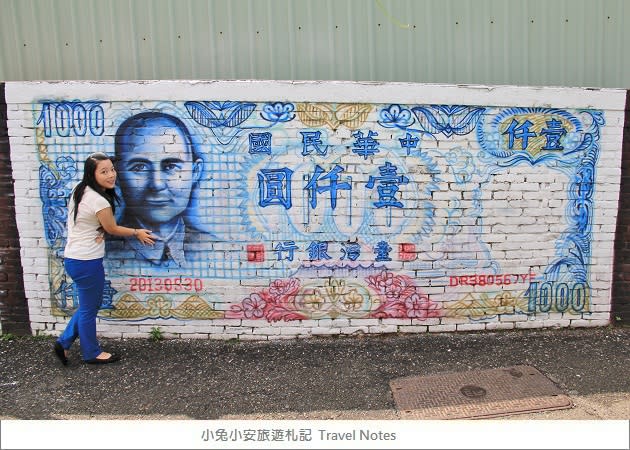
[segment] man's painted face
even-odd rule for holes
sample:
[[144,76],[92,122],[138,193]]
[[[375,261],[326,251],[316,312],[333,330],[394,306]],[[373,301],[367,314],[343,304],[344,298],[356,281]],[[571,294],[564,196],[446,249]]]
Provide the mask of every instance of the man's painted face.
[[146,127],[124,138],[125,145],[118,151],[119,161],[118,165],[119,179],[128,214],[136,217],[146,226],[174,221],[184,212],[188,205],[193,185],[200,177],[202,160],[193,161],[192,149],[188,145],[181,131],[172,125],[160,125],[152,127],[150,123],[145,123]]

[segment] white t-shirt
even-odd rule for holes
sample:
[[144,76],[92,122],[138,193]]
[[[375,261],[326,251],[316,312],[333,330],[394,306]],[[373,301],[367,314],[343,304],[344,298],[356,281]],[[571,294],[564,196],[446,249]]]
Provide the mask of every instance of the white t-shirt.
[[81,260],[90,260],[104,257],[105,253],[105,243],[103,238],[99,243],[96,239],[104,233],[99,229],[101,225],[95,213],[112,206],[107,200],[87,185],[83,196],[79,205],[76,224],[74,218],[74,201],[72,195],[69,200],[67,224],[67,241],[64,252],[64,257]]

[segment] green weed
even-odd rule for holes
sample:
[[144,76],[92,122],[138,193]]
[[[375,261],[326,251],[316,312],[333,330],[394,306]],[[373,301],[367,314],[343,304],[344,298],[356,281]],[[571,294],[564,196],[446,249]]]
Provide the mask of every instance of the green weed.
[[163,340],[164,338],[163,334],[159,327],[153,327],[150,332],[150,340],[157,342]]
[[10,341],[15,339],[16,337],[14,334],[10,333],[0,334],[0,340],[3,341]]

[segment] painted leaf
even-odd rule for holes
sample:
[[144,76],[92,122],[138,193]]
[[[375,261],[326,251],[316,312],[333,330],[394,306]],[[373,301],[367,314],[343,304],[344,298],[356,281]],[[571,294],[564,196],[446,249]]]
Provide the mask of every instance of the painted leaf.
[[357,129],[363,125],[372,109],[372,106],[368,104],[343,104],[338,107],[336,114],[337,120],[351,130]]
[[212,110],[202,103],[198,102],[190,101],[185,103],[185,106],[189,113],[192,119],[201,125],[205,127],[212,128],[223,126],[225,121],[221,118],[217,117]]
[[231,127],[235,127],[239,125],[245,121],[252,113],[256,109],[256,104],[250,103],[240,103],[228,117],[224,122],[224,126]]
[[297,106],[297,114],[301,121],[306,125],[310,127],[317,127],[329,122],[332,117],[332,109],[329,104],[311,103],[299,103]]

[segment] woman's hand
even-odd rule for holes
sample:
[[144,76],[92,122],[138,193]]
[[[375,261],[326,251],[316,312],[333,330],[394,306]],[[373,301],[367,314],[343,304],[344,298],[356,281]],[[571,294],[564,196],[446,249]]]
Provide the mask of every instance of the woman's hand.
[[[157,237],[151,234],[152,232],[146,229],[137,229],[126,226],[119,226],[116,222],[111,207],[109,207],[101,210],[96,213],[98,219],[104,231],[111,235],[127,237],[136,237],[143,245],[153,245]],[[133,231],[131,235],[129,234],[130,230]]]
[[144,229],[135,229],[135,231],[134,235],[142,244],[147,245],[153,245],[155,241],[155,237],[152,235],[150,230]]
[[105,239],[105,231],[102,226],[97,229],[97,232],[100,234],[95,238],[95,242],[97,243],[100,243],[104,241]]

